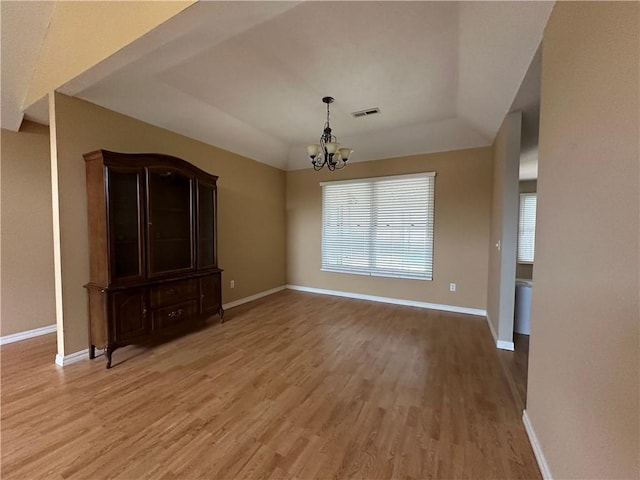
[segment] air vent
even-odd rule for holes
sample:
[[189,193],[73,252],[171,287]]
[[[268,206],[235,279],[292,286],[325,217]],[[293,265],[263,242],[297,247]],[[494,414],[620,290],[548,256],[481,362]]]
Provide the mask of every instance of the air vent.
[[372,108],[360,111],[354,112],[352,112],[352,116],[356,118],[368,116],[377,114],[381,113],[378,107],[374,107],[376,108]]

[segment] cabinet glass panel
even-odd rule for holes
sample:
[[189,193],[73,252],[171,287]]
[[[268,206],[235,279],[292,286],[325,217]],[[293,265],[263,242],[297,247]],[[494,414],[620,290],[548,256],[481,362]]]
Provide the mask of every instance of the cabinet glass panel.
[[109,170],[109,179],[110,224],[111,242],[111,260],[112,278],[117,279],[123,279],[131,277],[138,277],[142,275],[142,270],[140,250],[141,246],[141,232],[142,214],[140,200],[140,171],[135,170],[123,171]]
[[201,268],[216,266],[215,243],[215,190],[213,185],[198,182],[198,258],[198,267]]
[[149,170],[149,224],[150,274],[154,275],[183,270],[193,269],[192,214],[192,179],[173,170],[156,168]]

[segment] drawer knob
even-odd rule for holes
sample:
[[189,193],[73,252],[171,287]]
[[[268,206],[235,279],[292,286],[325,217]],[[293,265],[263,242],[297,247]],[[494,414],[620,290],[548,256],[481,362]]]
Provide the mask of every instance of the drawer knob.
[[181,316],[184,312],[184,310],[182,309],[178,309],[177,311],[173,311],[169,313],[168,314],[169,317],[174,318],[172,317],[177,317]]

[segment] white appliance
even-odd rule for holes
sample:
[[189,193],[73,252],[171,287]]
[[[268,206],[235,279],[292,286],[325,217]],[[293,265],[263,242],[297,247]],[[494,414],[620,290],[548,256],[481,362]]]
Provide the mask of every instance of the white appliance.
[[529,335],[530,333],[530,318],[531,302],[532,280],[516,279],[515,300],[514,333]]

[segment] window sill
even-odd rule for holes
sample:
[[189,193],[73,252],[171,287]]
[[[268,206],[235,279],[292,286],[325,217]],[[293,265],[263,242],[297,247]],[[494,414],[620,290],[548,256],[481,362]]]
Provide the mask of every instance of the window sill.
[[430,278],[414,276],[398,274],[385,274],[356,271],[343,269],[321,268],[321,271],[326,272],[335,273],[350,274],[354,275],[375,277],[392,278],[397,278],[402,279],[424,281],[433,281],[433,278]]

